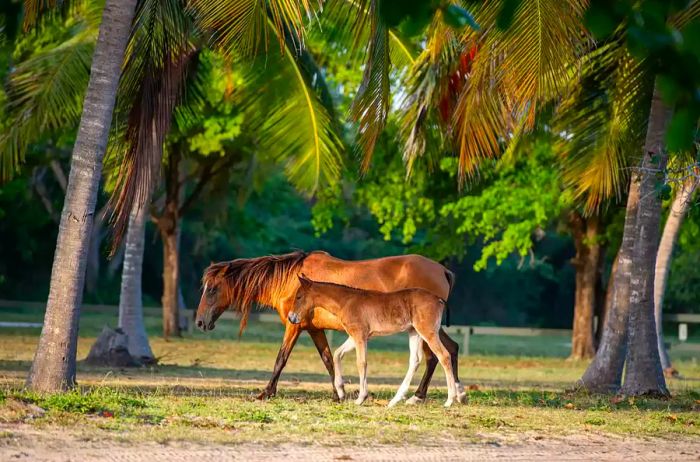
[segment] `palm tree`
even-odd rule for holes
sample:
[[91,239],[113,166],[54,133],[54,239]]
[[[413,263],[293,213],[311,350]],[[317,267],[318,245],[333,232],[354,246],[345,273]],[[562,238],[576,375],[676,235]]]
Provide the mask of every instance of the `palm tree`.
[[681,225],[686,213],[690,206],[695,191],[700,182],[694,171],[687,172],[687,177],[679,186],[670,208],[667,220],[663,230],[656,259],[654,286],[654,306],[658,348],[662,367],[666,375],[673,375],[677,372],[672,366],[671,361],[664,343],[662,320],[663,303],[670,267],[671,258]]
[[131,212],[126,235],[119,304],[119,316],[118,325],[127,336],[128,342],[128,350],[131,356],[142,364],[149,364],[155,362],[155,357],[151,349],[146,332],[143,317],[143,308],[141,284],[147,209],[143,207],[136,206]]
[[[105,153],[123,58],[136,5],[136,0],[106,0],[99,34],[92,62],[89,82],[71,162],[71,169],[60,223],[51,279],[50,290],[43,327],[36,353],[27,381],[27,387],[39,391],[52,391],[63,390],[75,385],[78,324],[85,274],[85,270],[104,153]],[[38,10],[44,2],[26,1],[28,12]]]

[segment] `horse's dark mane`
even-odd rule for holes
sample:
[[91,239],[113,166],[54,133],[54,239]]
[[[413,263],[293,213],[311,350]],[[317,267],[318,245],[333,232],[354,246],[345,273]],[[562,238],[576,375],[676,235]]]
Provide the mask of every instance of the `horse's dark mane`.
[[202,280],[203,286],[218,286],[219,290],[223,290],[229,305],[234,305],[241,313],[240,329],[239,334],[245,329],[250,311],[254,303],[273,306],[291,279],[296,277],[309,253],[301,251],[297,251],[282,255],[272,255],[254,258],[243,258],[230,261],[211,264],[205,271]]

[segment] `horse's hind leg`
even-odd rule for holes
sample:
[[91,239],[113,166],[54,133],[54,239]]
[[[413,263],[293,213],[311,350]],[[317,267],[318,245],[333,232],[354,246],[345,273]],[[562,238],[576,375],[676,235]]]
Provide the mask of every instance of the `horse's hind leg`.
[[466,403],[467,399],[467,395],[460,381],[458,371],[459,349],[459,344],[456,342],[441,328],[439,332],[440,340],[449,352],[457,389],[457,400],[461,403]]
[[342,374],[342,359],[345,354],[351,351],[356,347],[353,337],[349,337],[335,352],[333,356],[334,370],[335,368],[334,383],[335,389],[340,400],[346,399],[345,398],[344,382]]
[[333,389],[334,399],[339,400],[340,399],[335,388],[335,378],[333,360],[333,356],[324,331],[322,330],[309,330],[308,332],[312,339],[330,376]]
[[413,397],[409,398],[405,404],[418,404],[424,402],[427,396],[427,390],[438,362],[438,360],[426,342],[422,341],[421,346],[422,350],[426,359],[426,367],[420,383]]
[[409,333],[409,352],[410,350],[409,366],[405,377],[395,396],[388,405],[388,407],[392,407],[405,398],[405,395],[409,388],[413,377],[421,361],[421,348],[422,340],[416,331],[412,329]]

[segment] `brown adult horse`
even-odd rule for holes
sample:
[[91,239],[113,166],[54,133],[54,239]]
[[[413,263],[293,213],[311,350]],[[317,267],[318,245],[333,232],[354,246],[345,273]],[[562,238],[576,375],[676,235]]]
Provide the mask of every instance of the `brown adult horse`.
[[[297,276],[303,273],[312,280],[336,283],[368,290],[387,292],[416,287],[424,289],[443,299],[448,298],[454,279],[454,274],[437,262],[418,255],[408,255],[358,261],[347,261],[335,258],[325,252],[317,251],[308,253],[299,251],[284,255],[235,260],[212,264],[205,271],[203,278],[203,291],[196,317],[196,325],[204,331],[214,329],[216,321],[229,306],[236,306],[242,314],[240,332],[245,328],[250,310],[255,303],[276,309],[286,329],[269,384],[259,395],[260,400],[275,395],[279,377],[302,330],[309,333],[333,382],[334,378],[333,358],[323,329],[344,330],[337,317],[322,309],[314,310],[313,318],[305,320],[299,324],[289,323],[288,314],[293,308],[295,295],[300,284]],[[425,399],[428,386],[438,361],[428,346],[423,342],[423,348],[426,358],[426,370],[414,397],[408,401],[414,403]],[[458,346],[441,328],[440,339],[450,353],[455,379],[459,385],[457,369]]]

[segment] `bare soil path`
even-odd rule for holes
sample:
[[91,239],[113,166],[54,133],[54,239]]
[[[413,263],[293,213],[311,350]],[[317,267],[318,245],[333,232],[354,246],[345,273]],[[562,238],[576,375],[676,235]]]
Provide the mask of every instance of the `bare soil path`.
[[700,441],[690,439],[624,438],[605,435],[585,434],[546,438],[523,435],[515,438],[496,434],[480,435],[482,440],[458,444],[447,441],[439,446],[398,446],[394,445],[329,447],[318,445],[287,444],[275,446],[248,443],[235,445],[207,444],[192,442],[133,442],[98,438],[57,428],[38,428],[22,424],[0,426],[0,461],[66,461],[176,462],[194,460],[264,462],[277,460],[294,461],[332,461],[345,460],[370,461],[516,460],[581,461],[586,460],[609,461],[629,460],[640,461],[700,461]]

